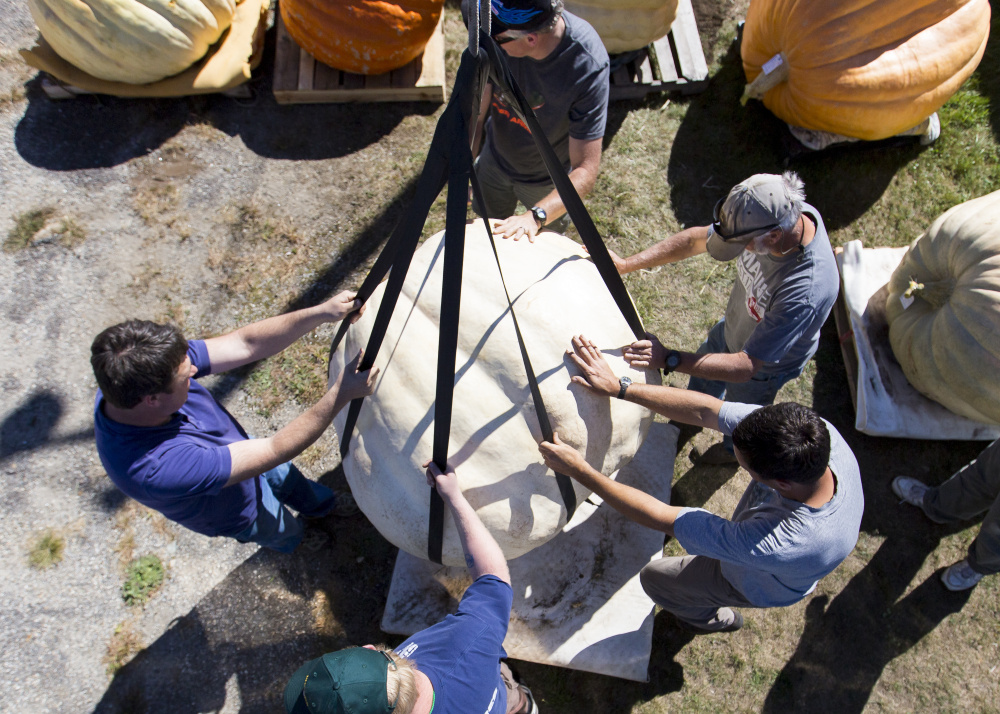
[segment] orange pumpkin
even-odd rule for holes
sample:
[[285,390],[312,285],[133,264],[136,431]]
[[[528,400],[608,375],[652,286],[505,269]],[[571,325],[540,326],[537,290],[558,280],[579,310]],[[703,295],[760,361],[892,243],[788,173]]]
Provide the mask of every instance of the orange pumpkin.
[[439,21],[444,0],[282,0],[280,7],[282,19],[289,33],[299,46],[321,62],[338,69],[360,74],[380,74],[402,67],[420,55]]
[[[915,127],[944,104],[976,68],[984,52],[989,31],[991,10],[987,0],[752,0],[744,28],[741,53],[749,85],[743,98],[761,98],[769,110],[788,124],[865,140],[880,140]],[[762,68],[769,61],[768,72],[762,75]]]

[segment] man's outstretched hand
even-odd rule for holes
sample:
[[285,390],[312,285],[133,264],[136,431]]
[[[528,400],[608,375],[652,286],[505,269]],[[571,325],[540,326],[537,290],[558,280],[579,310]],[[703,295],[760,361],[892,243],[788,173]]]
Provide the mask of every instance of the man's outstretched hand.
[[625,361],[634,368],[646,369],[644,368],[661,369],[665,367],[667,350],[654,334],[646,332],[647,339],[634,342],[625,348],[623,354]]
[[573,375],[571,381],[584,387],[594,394],[611,397],[617,395],[620,389],[619,379],[612,371],[609,365],[594,343],[589,340],[583,335],[579,335],[572,338],[573,350],[567,350],[567,354],[571,360],[580,371],[582,375]]

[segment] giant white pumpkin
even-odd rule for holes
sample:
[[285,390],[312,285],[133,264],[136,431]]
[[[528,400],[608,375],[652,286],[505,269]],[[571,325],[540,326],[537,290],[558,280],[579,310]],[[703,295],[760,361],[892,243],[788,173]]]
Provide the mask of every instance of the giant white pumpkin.
[[201,59],[233,21],[236,0],[28,0],[29,8],[42,36],[62,58],[78,68],[99,79],[136,84],[146,84],[179,73]]
[[1000,424],[1000,190],[954,207],[935,220],[927,232],[914,241],[890,279],[886,306],[890,343],[906,377],[916,389],[956,413],[981,422]]
[[614,54],[639,49],[668,34],[677,13],[678,0],[565,0],[565,6],[568,11],[586,20],[596,30],[609,53]]
[[[449,460],[455,466],[464,494],[510,560],[549,540],[566,524],[566,511],[553,473],[546,468],[537,450],[540,433],[496,263],[480,220],[467,230]],[[650,411],[628,402],[594,396],[569,380],[574,370],[565,353],[573,335],[582,333],[599,345],[617,375],[628,375],[637,382],[660,383],[658,370],[633,371],[623,360],[621,347],[635,340],[593,264],[571,239],[544,232],[535,243],[497,239],[504,274],[552,425],[562,439],[582,452],[592,466],[609,475],[627,463],[639,448],[653,419]],[[426,558],[430,493],[421,464],[431,458],[443,257],[443,233],[430,238],[417,250],[376,362],[381,371],[375,393],[365,400],[343,467],[354,496],[366,516],[391,543],[416,556]],[[361,320],[352,327],[330,362],[331,382],[366,343],[383,295],[385,282],[374,293]],[[462,566],[464,557],[449,513],[445,516],[443,562]],[[347,412],[345,408],[333,422],[342,436]],[[590,493],[574,482],[578,504]]]

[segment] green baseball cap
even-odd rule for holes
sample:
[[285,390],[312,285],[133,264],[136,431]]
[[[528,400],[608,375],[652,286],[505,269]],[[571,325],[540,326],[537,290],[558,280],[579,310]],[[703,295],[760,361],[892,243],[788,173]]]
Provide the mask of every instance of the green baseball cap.
[[287,714],[391,714],[396,706],[388,702],[386,687],[389,666],[396,667],[386,653],[361,647],[354,647],[327,654],[306,663],[295,672],[287,684],[284,697]]

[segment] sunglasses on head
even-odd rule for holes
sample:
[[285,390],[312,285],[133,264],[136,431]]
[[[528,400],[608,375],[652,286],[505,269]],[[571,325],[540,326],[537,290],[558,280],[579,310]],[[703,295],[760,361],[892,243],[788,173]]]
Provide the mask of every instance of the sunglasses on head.
[[502,45],[513,41],[519,38],[516,37],[508,36],[501,36],[497,35],[492,38],[497,45]]
[[777,223],[766,227],[752,229],[744,232],[727,236],[723,231],[720,218],[720,211],[726,199],[725,197],[717,202],[713,210],[713,219],[712,228],[715,234],[719,236],[722,240],[727,242],[731,241],[736,242],[745,241],[747,242],[758,236],[763,235],[781,226]]

